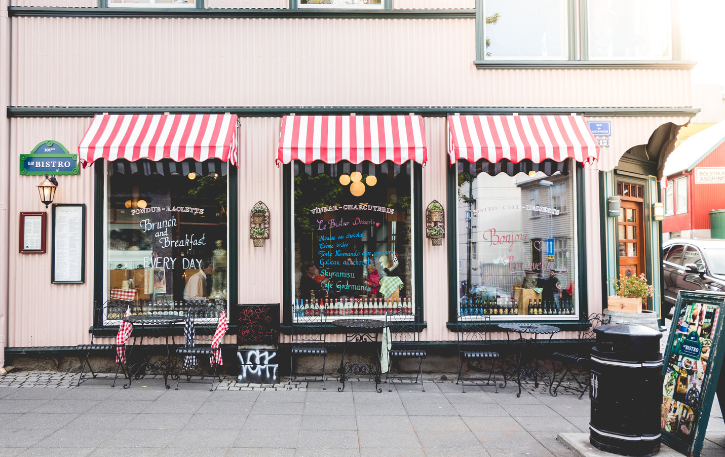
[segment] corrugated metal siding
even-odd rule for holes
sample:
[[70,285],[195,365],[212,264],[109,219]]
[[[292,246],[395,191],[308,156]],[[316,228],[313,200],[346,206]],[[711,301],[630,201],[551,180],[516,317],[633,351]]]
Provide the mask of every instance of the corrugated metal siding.
[[98,8],[98,0],[10,0],[10,6],[27,7],[77,7]]
[[[690,105],[689,70],[477,70],[475,66],[475,21],[471,19],[422,20],[328,19],[232,19],[48,18],[19,17],[12,19],[12,73],[11,106],[266,106],[434,106],[669,107]],[[47,68],[63,68],[48,80]]]
[[625,152],[634,146],[643,144],[647,144],[650,137],[658,127],[668,122],[674,123],[678,125],[685,125],[690,119],[686,117],[612,117],[608,118],[602,117],[586,117],[588,121],[602,120],[611,122],[611,128],[610,147],[601,147],[599,159],[594,166],[599,170],[604,171],[610,171],[617,167],[619,161]]
[[393,8],[396,9],[475,9],[475,0],[393,0]]
[[[689,188],[692,195],[691,205],[692,211],[692,229],[711,229],[709,211],[714,210],[725,209],[725,184],[695,184],[695,171],[694,169],[689,180]],[[725,167],[725,143],[723,143],[707,156],[706,158],[696,165],[695,169],[706,167]]]
[[289,0],[205,0],[205,8],[223,8],[246,9],[287,9],[289,6]]
[[[79,118],[27,118],[11,120],[10,169],[14,171],[9,173],[11,193],[8,209],[10,215],[9,240],[10,247],[9,298],[9,331],[8,346],[15,347],[48,346],[70,346],[91,340],[88,330],[92,323],[93,280],[94,172],[92,168],[81,171],[80,176],[60,176],[55,203],[86,203],[86,228],[85,285],[52,285],[50,277],[51,269],[51,210],[40,203],[36,186],[42,181],[42,176],[19,176],[19,154],[30,152],[40,141],[54,139],[60,142],[70,151],[77,151],[77,146],[89,124],[91,119]],[[19,225],[18,220],[20,211],[45,211],[48,215],[47,254],[18,254]]]

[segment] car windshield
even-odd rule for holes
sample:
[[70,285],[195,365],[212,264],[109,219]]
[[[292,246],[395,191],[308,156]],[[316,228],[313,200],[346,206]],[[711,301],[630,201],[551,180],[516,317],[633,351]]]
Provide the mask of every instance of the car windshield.
[[707,258],[707,262],[710,272],[713,274],[725,275],[725,248],[710,248],[705,250],[705,254]]

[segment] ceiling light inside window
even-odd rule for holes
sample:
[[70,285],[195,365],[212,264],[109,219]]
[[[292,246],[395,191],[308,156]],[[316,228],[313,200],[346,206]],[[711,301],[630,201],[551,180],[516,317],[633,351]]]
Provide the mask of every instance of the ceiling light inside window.
[[196,177],[196,173],[192,172],[188,174],[188,178],[191,180],[194,180]]
[[349,175],[345,174],[344,174],[340,176],[339,181],[341,185],[346,186],[351,183],[350,182],[351,180]]
[[358,197],[362,196],[365,192],[365,186],[363,183],[359,182],[353,182],[350,186],[350,191],[352,195]]
[[377,178],[374,176],[368,176],[365,181],[368,186],[375,186],[377,183]]
[[147,202],[144,200],[139,200],[137,203],[137,207],[143,209],[147,207]]
[[359,172],[355,171],[350,174],[350,178],[352,181],[353,182],[360,182],[362,178],[362,174]]

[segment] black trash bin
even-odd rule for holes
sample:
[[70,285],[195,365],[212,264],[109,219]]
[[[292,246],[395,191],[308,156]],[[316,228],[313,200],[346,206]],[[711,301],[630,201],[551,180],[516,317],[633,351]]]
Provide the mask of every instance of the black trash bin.
[[596,344],[591,353],[591,407],[590,440],[592,445],[603,451],[629,456],[650,456],[659,452],[661,439],[660,425],[663,359],[660,350],[661,333],[653,329],[639,325],[618,324],[601,326],[595,329]]

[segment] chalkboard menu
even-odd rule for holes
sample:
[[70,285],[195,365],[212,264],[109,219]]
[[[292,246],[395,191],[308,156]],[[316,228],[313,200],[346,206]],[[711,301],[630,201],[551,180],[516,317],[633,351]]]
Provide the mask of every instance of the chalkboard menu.
[[665,353],[665,359],[661,423],[663,442],[686,455],[695,456],[699,455],[702,448],[708,421],[721,370],[725,341],[723,341],[723,306],[725,306],[725,293],[703,292],[680,292],[675,309],[674,316]]

